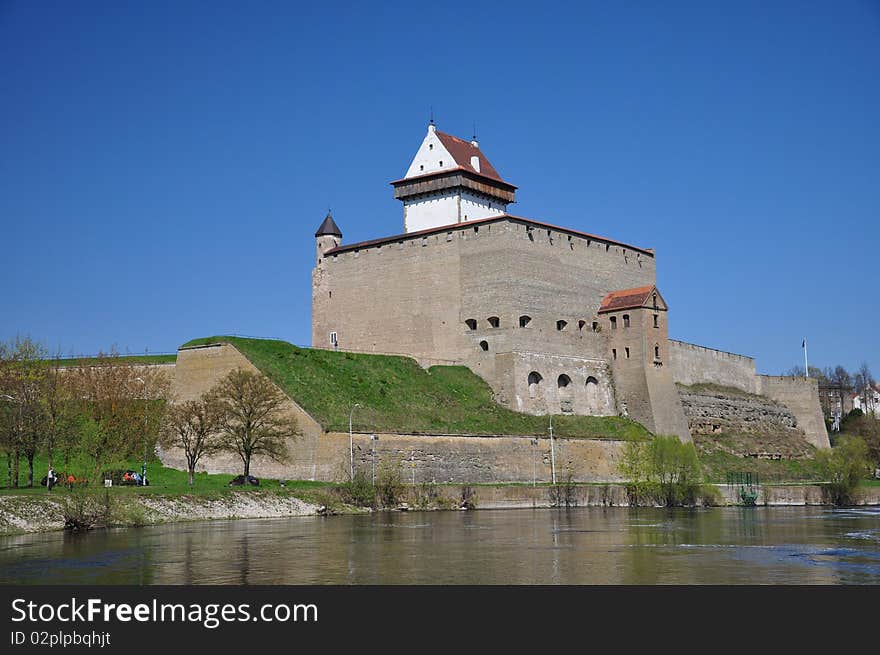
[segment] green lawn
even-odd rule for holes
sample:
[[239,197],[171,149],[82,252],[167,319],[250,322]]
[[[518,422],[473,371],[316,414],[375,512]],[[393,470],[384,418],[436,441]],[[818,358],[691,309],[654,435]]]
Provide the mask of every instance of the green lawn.
[[[229,487],[228,482],[236,476],[232,474],[218,474],[196,473],[194,487],[189,487],[187,472],[164,467],[158,459],[153,459],[147,465],[147,475],[150,482],[148,487],[126,486],[113,486],[113,493],[202,494],[211,494],[229,491],[245,491],[257,489],[282,490],[278,480],[260,479],[260,486]],[[39,493],[47,493],[47,489],[39,484],[48,471],[48,462],[46,457],[41,455],[35,458],[34,475],[34,488],[27,488],[27,462],[23,458],[20,464],[19,479],[19,488],[7,488],[6,470],[0,471],[0,493],[24,494]],[[79,456],[73,456],[66,467],[62,456],[55,456],[57,474],[70,472],[76,476],[91,480],[93,467],[88,460]],[[285,489],[291,491],[299,491],[330,486],[333,483],[306,481],[285,481]],[[141,472],[142,460],[134,459],[125,463],[109,465],[107,469],[129,469]],[[88,488],[93,489],[102,487],[103,482],[90,482]],[[63,485],[52,491],[67,492]]]
[[[548,434],[548,418],[523,414],[506,409],[495,403],[490,386],[464,366],[436,366],[424,371],[413,359],[399,356],[372,355],[299,348],[282,341],[215,336],[187,342],[183,347],[216,343],[230,343],[298,403],[327,430],[348,431],[349,411],[354,403],[362,405],[353,412],[354,430],[401,432],[421,434],[544,435]],[[643,426],[625,418],[554,415],[554,432],[558,437],[620,439],[647,438],[651,435]]]

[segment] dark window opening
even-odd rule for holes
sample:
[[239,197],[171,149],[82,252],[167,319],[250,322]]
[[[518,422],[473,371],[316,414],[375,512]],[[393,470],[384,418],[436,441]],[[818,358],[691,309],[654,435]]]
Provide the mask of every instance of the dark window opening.
[[659,328],[659,322],[658,324],[659,316],[656,314],[654,314],[653,317],[653,327],[655,328]]
[[623,327],[625,328],[629,328],[630,326],[630,316],[628,315],[623,315]]
[[652,297],[653,307],[655,309],[657,309],[658,305],[657,304],[657,295],[655,294],[654,293]]
[[571,383],[570,377],[565,374],[563,374],[558,377],[557,383],[559,388],[562,389],[568,387]]
[[599,324],[597,321],[593,321],[592,324],[592,328],[593,332],[598,332],[599,330]]
[[617,351],[616,349],[612,349],[613,360],[616,360],[617,358]]
[[539,386],[542,380],[542,376],[537,372],[534,371],[529,374],[528,379],[528,384],[529,394],[530,398],[534,398],[538,391]]
[[581,331],[583,330],[586,324],[586,321],[584,320],[579,320],[578,323],[578,330]]
[[659,345],[655,345],[654,350],[654,355],[655,359],[659,359],[660,357],[660,352]]
[[617,319],[615,316],[611,316],[613,317],[610,317],[610,321],[611,329],[613,330],[617,329]]
[[625,349],[625,353],[626,359],[629,359],[630,357],[630,351],[629,347],[626,347]]
[[563,320],[558,320],[556,323],[556,330],[561,331],[565,329],[567,325],[567,321]]
[[498,328],[500,325],[500,321],[499,317],[495,316],[487,318],[489,325],[493,328]]
[[484,351],[488,351],[489,347],[489,345],[487,341],[483,340],[484,341],[480,341],[479,345],[482,350]]
[[519,327],[523,328],[527,327],[531,320],[531,316],[523,315],[519,317]]
[[477,328],[477,323],[476,319],[467,319],[465,322],[467,326],[470,330],[476,330]]

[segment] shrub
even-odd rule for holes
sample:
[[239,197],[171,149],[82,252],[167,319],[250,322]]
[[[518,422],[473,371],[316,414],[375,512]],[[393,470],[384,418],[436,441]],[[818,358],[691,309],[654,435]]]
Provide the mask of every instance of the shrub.
[[383,463],[380,467],[377,477],[376,492],[380,502],[383,507],[388,508],[395,507],[403,496],[404,488],[401,475],[400,468],[397,461],[390,461]]
[[372,483],[371,479],[362,471],[356,471],[354,477],[342,483],[339,487],[340,493],[344,501],[349,504],[364,507],[375,507],[376,503],[376,488]]
[[855,498],[855,491],[862,479],[870,473],[871,469],[868,446],[864,440],[858,437],[840,437],[838,445],[829,450],[822,450],[817,453],[817,459],[824,476],[828,481],[823,488],[828,500],[835,505],[845,505],[852,504]]
[[415,500],[415,507],[422,509],[426,509],[438,503],[439,493],[436,484],[426,482],[422,482],[414,488]]
[[630,441],[625,445],[621,470],[629,480],[626,487],[630,504],[661,504],[669,507],[682,505],[691,506],[695,505],[700,494],[703,478],[694,444],[681,442],[676,436],[666,436],[660,435],[648,442]]
[[103,493],[80,491],[74,492],[65,497],[64,506],[62,510],[65,530],[76,532],[106,527],[112,523],[113,513],[113,504],[108,490],[104,489]]
[[463,509],[471,510],[476,508],[476,494],[473,488],[468,485],[464,485],[461,487],[460,502],[459,507]]
[[573,478],[573,472],[568,469],[561,482],[559,480],[556,485],[551,485],[549,489],[549,498],[551,506],[556,507],[575,507],[578,505],[577,488]]

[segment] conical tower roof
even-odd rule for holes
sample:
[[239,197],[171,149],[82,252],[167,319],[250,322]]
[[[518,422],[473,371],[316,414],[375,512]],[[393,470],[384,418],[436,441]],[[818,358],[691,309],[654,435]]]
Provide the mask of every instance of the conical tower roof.
[[316,232],[315,237],[330,235],[337,236],[341,238],[342,234],[340,229],[337,225],[329,212],[328,213],[324,220]]

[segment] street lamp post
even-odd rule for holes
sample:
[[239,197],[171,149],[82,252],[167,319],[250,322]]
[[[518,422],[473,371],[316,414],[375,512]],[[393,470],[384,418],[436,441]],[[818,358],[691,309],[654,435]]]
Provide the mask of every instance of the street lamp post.
[[143,435],[144,443],[144,457],[142,467],[141,485],[146,487],[147,459],[147,401],[148,403],[147,394],[147,383],[145,379],[138,377],[135,379],[144,384],[144,431]]
[[350,447],[350,480],[354,480],[353,450],[353,444],[352,421],[353,413],[355,408],[361,407],[360,403],[355,403],[352,407],[350,412],[349,423]]

